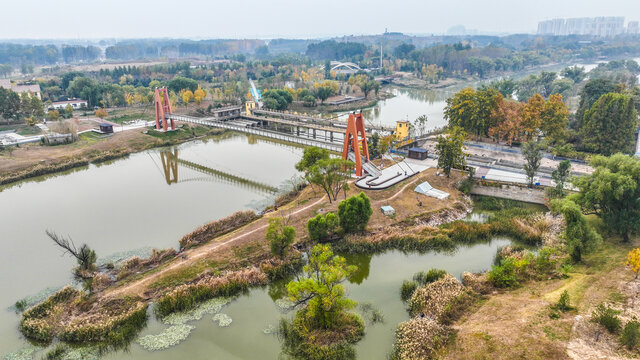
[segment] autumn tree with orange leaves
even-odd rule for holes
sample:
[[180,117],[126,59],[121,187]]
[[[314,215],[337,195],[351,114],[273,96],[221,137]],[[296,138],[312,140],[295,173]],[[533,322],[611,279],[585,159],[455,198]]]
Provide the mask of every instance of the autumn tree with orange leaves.
[[525,104],[511,100],[509,100],[499,97],[496,102],[496,108],[492,111],[491,118],[496,125],[489,129],[489,135],[499,141],[505,141],[509,146],[514,142],[521,142],[522,134],[522,111]]

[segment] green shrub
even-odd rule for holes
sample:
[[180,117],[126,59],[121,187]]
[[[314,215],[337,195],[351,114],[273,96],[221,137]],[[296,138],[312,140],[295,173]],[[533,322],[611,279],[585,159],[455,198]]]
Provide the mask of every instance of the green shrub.
[[620,311],[611,308],[601,303],[596,308],[593,312],[591,321],[597,323],[601,325],[609,332],[613,334],[618,333],[621,328],[621,321],[618,316]]
[[348,233],[364,231],[373,212],[371,206],[370,200],[362,191],[359,195],[351,197],[340,202],[338,206],[338,214],[341,226],[344,231]]
[[494,265],[488,275],[488,279],[495,287],[502,288],[515,287],[519,285],[518,277],[516,271],[516,265],[515,261],[511,258],[504,258],[500,265]]
[[418,285],[415,281],[405,280],[404,280],[401,286],[401,288],[400,292],[402,301],[408,301],[411,297],[416,289]]
[[561,294],[557,303],[555,304],[554,308],[560,311],[565,312],[566,312],[573,309],[573,308],[570,304],[570,296],[567,290],[566,290],[561,293]]
[[627,323],[624,327],[620,340],[623,345],[627,347],[628,350],[632,351],[636,349],[639,341],[640,341],[640,322],[636,321],[637,320],[632,320]]
[[419,272],[413,275],[413,280],[422,286],[423,286],[436,281],[443,277],[448,273],[444,270],[438,269],[431,269],[426,272]]
[[335,234],[339,225],[339,220],[337,216],[333,213],[328,213],[325,215],[319,214],[308,220],[307,227],[309,234],[310,239],[315,242],[323,242],[331,239]]
[[22,312],[26,309],[27,305],[27,301],[23,299],[16,302],[14,306],[17,312]]
[[469,195],[472,189],[474,182],[472,178],[465,178],[460,182],[457,189],[467,195]]

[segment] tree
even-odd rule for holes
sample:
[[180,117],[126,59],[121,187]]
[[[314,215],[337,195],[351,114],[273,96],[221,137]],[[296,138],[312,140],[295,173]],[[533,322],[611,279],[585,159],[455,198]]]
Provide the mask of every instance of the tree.
[[21,107],[20,100],[21,100],[19,95],[11,90],[0,87],[0,117],[7,120],[15,120],[19,118],[20,114]]
[[334,81],[326,80],[321,84],[317,84],[319,83],[314,84],[316,95],[316,97],[320,99],[322,104],[328,98],[330,97],[338,91],[338,84]]
[[556,213],[562,213],[566,224],[564,235],[571,258],[574,262],[580,262],[583,255],[593,250],[601,241],[601,237],[597,233],[588,223],[585,217],[582,213],[580,206],[571,200],[563,199],[556,199],[551,202],[551,209]]
[[600,97],[594,104],[591,109],[585,113],[583,125],[581,132],[583,139],[583,145],[588,151],[606,155],[610,155],[618,152],[631,153],[635,138],[635,131],[637,124],[637,113],[631,96],[625,94],[609,93]]
[[307,227],[309,234],[310,239],[315,242],[323,242],[331,239],[334,235],[339,225],[339,218],[333,213],[328,213],[325,215],[319,214],[312,218],[308,220]]
[[181,93],[181,98],[185,106],[188,106],[188,103],[192,101],[194,97],[194,95],[192,91],[190,90],[186,90]]
[[526,174],[529,187],[533,187],[534,183],[534,178],[540,166],[542,157],[542,151],[540,143],[536,141],[530,141],[522,145],[521,151],[526,161],[524,165],[524,169]]
[[21,73],[24,75],[30,74],[34,72],[34,65],[32,64],[23,63],[22,65],[21,63]]
[[576,66],[571,67],[567,67],[563,69],[561,74],[565,77],[570,79],[576,84],[582,81],[586,78],[585,68],[576,65]]
[[47,121],[56,121],[60,118],[60,114],[58,110],[50,110],[49,112],[48,110],[46,117]]
[[427,126],[428,118],[426,114],[422,115],[421,115],[414,120],[413,124],[413,128],[416,129],[417,133],[418,133],[417,136],[423,136],[426,131]]
[[489,129],[495,125],[491,115],[495,108],[497,103],[502,96],[496,89],[492,88],[481,89],[477,91],[472,88],[465,88],[447,100],[447,104],[444,111],[445,118],[449,121],[449,126],[458,126],[462,128],[467,132],[472,133],[477,136],[484,136],[488,135]]
[[376,85],[377,82],[370,77],[369,75],[365,74],[359,74],[355,76],[355,83],[362,91],[365,96],[365,98],[367,98],[370,91],[375,89]]
[[67,104],[65,108],[65,114],[69,117],[71,117],[73,114],[74,109],[73,108],[70,104]]
[[553,144],[561,142],[567,137],[567,126],[569,114],[569,110],[567,106],[563,101],[562,95],[556,94],[552,94],[543,106],[540,115],[540,129],[546,137]]
[[464,142],[467,136],[465,131],[461,127],[455,126],[444,135],[440,135],[437,137],[436,152],[438,155],[438,165],[449,178],[451,169],[456,168],[461,168],[466,165],[464,149]]
[[316,164],[320,160],[326,160],[330,158],[328,150],[322,148],[316,147],[308,147],[304,149],[302,158],[295,166],[296,170],[303,172],[306,171]]
[[30,93],[22,93],[20,97],[20,105],[22,116],[32,118],[36,121],[41,120],[45,115],[44,110],[44,106],[41,100],[36,96]]
[[571,164],[569,160],[562,160],[558,165],[557,169],[552,172],[552,178],[556,183],[556,188],[559,194],[562,196],[564,195],[564,188],[567,180],[570,175]]
[[635,274],[635,279],[636,281],[640,272],[640,248],[633,248],[627,255],[627,257],[625,263]]
[[295,165],[296,170],[306,173],[304,176],[307,182],[311,183],[311,174],[310,169],[320,160],[327,160],[330,158],[328,150],[322,148],[316,147],[306,147],[303,152],[303,156],[301,160]]
[[95,116],[101,119],[107,118],[108,114],[106,110],[102,108],[98,108],[95,112]]
[[601,96],[614,91],[615,85],[611,80],[605,79],[590,79],[585,85],[580,95],[580,101],[578,109],[575,116],[577,124],[577,128],[581,129],[584,119],[584,115],[595,103]]
[[286,255],[288,247],[294,242],[296,234],[295,229],[291,226],[285,226],[281,217],[270,218],[266,233],[264,238],[270,242],[270,249],[272,254],[281,258],[284,259]]
[[338,215],[340,220],[340,224],[343,230],[348,233],[360,231],[360,232],[364,231],[373,212],[371,206],[370,200],[362,191],[359,195],[351,197],[340,202],[338,206]]
[[305,176],[309,181],[309,182],[322,188],[326,193],[331,203],[336,200],[343,185],[349,179],[349,173],[345,170],[353,167],[353,162],[341,158],[319,159],[314,165],[309,168]]
[[198,87],[194,93],[193,92],[195,102],[199,105],[200,105],[202,101],[206,96],[206,91],[199,86],[201,85],[198,85]]
[[384,161],[384,155],[388,152],[392,145],[395,139],[396,138],[392,135],[389,135],[382,137],[379,141],[377,145],[377,149],[376,149],[381,156],[382,157],[382,161]]
[[635,233],[640,229],[640,159],[622,154],[616,154],[610,157],[594,156],[589,163],[596,169],[592,174],[580,177],[573,181],[573,185],[580,189],[580,193],[571,196],[584,210],[598,215],[609,229],[621,235],[627,243],[630,238],[630,234]]
[[489,86],[495,89],[500,92],[503,97],[508,98],[512,98],[513,94],[516,89],[518,85],[516,81],[510,78],[502,79],[498,81],[494,81],[489,84]]
[[499,141],[505,141],[507,145],[512,145],[513,142],[521,142],[523,134],[522,125],[522,112],[524,107],[524,103],[499,98],[495,108],[491,115],[493,120],[496,125],[489,129],[489,135],[495,138]]
[[523,136],[522,141],[529,141],[537,137],[537,132],[541,125],[541,117],[544,107],[545,102],[543,97],[539,94],[536,94],[530,98],[522,111],[522,128]]
[[168,89],[178,94],[182,89],[187,89],[193,92],[198,88],[198,82],[192,79],[179,76],[175,76],[167,85]]
[[348,266],[344,258],[333,254],[329,245],[316,244],[310,251],[308,264],[303,267],[304,275],[301,279],[289,282],[286,287],[290,298],[296,305],[306,304],[305,317],[308,326],[313,329],[332,329],[339,324],[337,320],[347,311],[355,307],[356,303],[345,296],[345,288],[340,284],[356,271],[356,266]]
[[63,249],[63,254],[69,254],[77,260],[79,266],[76,270],[77,273],[94,271],[97,258],[95,251],[91,250],[88,245],[84,244],[78,249],[73,241],[70,237],[66,238],[58,235],[54,232],[47,230],[45,231],[47,235],[57,246]]

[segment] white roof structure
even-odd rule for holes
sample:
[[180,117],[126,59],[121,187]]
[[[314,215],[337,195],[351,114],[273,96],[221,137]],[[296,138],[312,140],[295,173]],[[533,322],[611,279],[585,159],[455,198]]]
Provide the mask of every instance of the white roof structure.
[[415,189],[415,191],[421,194],[422,194],[440,199],[440,200],[448,198],[450,194],[440,190],[433,188],[429,183],[425,181],[417,186]]

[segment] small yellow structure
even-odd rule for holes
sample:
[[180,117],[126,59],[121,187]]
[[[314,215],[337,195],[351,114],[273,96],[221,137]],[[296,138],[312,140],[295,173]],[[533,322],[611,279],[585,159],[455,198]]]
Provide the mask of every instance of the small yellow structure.
[[396,138],[398,141],[406,139],[409,135],[410,125],[409,121],[403,120],[399,120],[401,121],[397,121],[395,132],[396,136]]
[[251,112],[252,110],[257,108],[257,103],[254,101],[250,101],[250,100],[245,102],[245,110],[247,115],[250,116],[251,116]]

